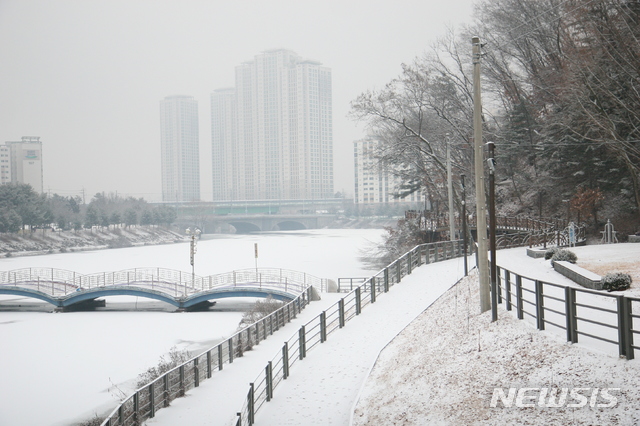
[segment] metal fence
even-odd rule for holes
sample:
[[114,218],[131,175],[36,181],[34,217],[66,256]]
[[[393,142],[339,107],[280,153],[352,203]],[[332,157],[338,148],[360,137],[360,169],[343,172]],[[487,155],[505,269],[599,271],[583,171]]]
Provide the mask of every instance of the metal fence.
[[233,362],[234,358],[242,357],[244,352],[257,345],[293,319],[311,301],[312,286],[308,286],[302,294],[276,311],[236,333],[227,340],[192,358],[188,361],[163,374],[151,382],[145,385],[123,400],[118,407],[113,410],[101,425],[106,426],[136,426],[148,419],[154,417],[157,410],[168,406],[171,401],[193,388],[198,387],[201,381],[211,378],[214,372],[222,370],[225,364]]
[[[374,275],[364,280],[336,303],[310,321],[300,327],[297,333],[284,343],[281,352],[268,362],[264,370],[250,385],[246,400],[241,410],[237,415],[236,426],[253,425],[255,421],[255,414],[265,403],[271,400],[275,388],[289,376],[290,368],[297,362],[304,359],[308,351],[327,340],[329,335],[343,327],[350,320],[359,315],[364,307],[376,302],[376,298],[381,294],[388,292],[390,287],[400,282],[403,277],[412,273],[412,270],[421,265],[446,260],[463,255],[463,241],[450,241],[417,246]],[[338,281],[348,283],[352,287],[355,283],[353,279],[343,279]]]
[[616,348],[619,356],[624,356],[629,360],[634,358],[634,351],[640,347],[634,345],[634,335],[640,334],[640,298],[626,296],[544,282],[520,275],[498,265],[498,302],[503,303],[508,311],[515,309],[518,320],[528,318],[539,330],[552,329],[565,334],[568,342],[577,343],[579,339],[605,350]]

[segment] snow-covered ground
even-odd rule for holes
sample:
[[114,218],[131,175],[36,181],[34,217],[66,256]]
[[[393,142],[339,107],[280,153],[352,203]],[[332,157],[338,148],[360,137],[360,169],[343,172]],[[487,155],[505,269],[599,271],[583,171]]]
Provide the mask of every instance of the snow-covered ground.
[[[628,361],[584,343],[567,344],[560,333],[538,331],[529,322],[515,320],[513,314],[500,309],[498,322],[492,324],[488,313],[480,315],[475,278],[466,280],[446,291],[460,275],[461,258],[421,267],[363,311],[292,367],[290,377],[276,388],[273,400],[263,406],[256,417],[256,425],[348,424],[350,415],[354,424],[384,425],[391,424],[640,424],[639,361]],[[0,385],[0,424],[61,425],[85,418],[114,401],[107,371],[110,365],[117,369],[122,389],[137,373],[157,362],[158,357],[183,339],[200,347],[214,344],[219,335],[216,321],[209,322],[192,314],[170,314],[166,312],[99,312],[64,314],[0,310],[0,331],[4,349],[0,354],[3,381]],[[260,242],[259,266],[272,266],[303,270],[318,276],[331,278],[366,275],[353,259],[368,240],[378,238],[381,231],[346,231],[348,235],[316,230],[293,242],[293,251],[285,248],[291,242],[280,235],[235,237],[219,240],[220,246],[201,241],[196,260],[198,274],[202,275],[253,266],[253,242]],[[241,408],[250,384],[302,324],[336,301],[339,295],[324,295],[322,302],[313,302],[297,319],[201,385],[159,412],[149,425],[229,425]],[[489,407],[494,387],[503,387],[507,393],[509,386],[543,388],[619,388],[615,408],[598,407],[607,400],[598,395],[583,408],[517,408]],[[155,265],[184,270],[188,257],[187,245],[165,246],[169,254],[154,251],[158,247],[116,250],[126,255],[110,257],[110,251],[101,251],[97,259],[79,253],[74,268],[49,259],[59,255],[43,256],[38,266],[52,266],[89,272],[133,267]],[[497,263],[516,272],[538,279],[565,284],[569,281],[555,273],[545,260],[527,258],[524,249],[500,250]],[[588,258],[587,251],[615,261],[630,253],[640,259],[640,243],[574,248],[579,258]],[[5,269],[25,267],[17,257],[0,261]],[[119,370],[139,358],[141,367],[133,373]],[[112,323],[113,328],[100,327],[95,322]],[[19,346],[30,343],[29,350],[21,351]],[[71,377],[85,377],[82,385]],[[38,410],[33,410],[33,401],[38,401]],[[100,314],[113,316],[98,320]],[[88,385],[99,382],[97,390]]]
[[[265,403],[256,416],[256,425],[342,425],[351,423],[356,425],[495,424],[615,424],[634,425],[640,421],[639,365],[637,360],[628,361],[598,350],[588,344],[567,344],[559,333],[537,331],[529,322],[516,320],[514,315],[500,308],[498,322],[491,323],[490,313],[479,314],[477,278],[473,276],[447,290],[460,274],[461,259],[420,267],[345,326],[308,354],[307,358],[292,367],[290,377],[276,388],[271,402]],[[158,412],[148,425],[228,425],[233,423],[233,413],[241,408],[248,386],[228,388],[230,382],[215,379],[188,393],[187,397],[173,402],[172,407]],[[575,390],[589,398],[585,407],[569,407],[580,402],[569,397],[562,408],[528,407],[489,407],[495,387],[501,387],[507,395],[510,387],[553,388]],[[527,257],[523,248],[500,251],[498,259],[500,265],[537,279],[564,284],[570,283],[567,279],[554,272],[547,261]],[[234,366],[250,381],[254,380],[281,347],[281,342],[274,339],[271,355],[250,354],[246,364]],[[621,245],[583,248],[590,251],[598,250],[602,257],[619,258],[631,251],[640,256],[640,245]],[[592,397],[595,387],[621,389],[609,391],[616,397],[616,405],[610,408],[598,407],[611,401],[601,396]],[[537,400],[534,389],[527,395],[535,395],[528,402]],[[582,248],[576,248],[579,257]]]
[[[143,298],[121,297],[107,298],[107,307],[94,312],[52,313],[53,307],[37,300],[11,296],[0,296],[0,378],[0,425],[69,425],[111,411],[123,393],[128,394],[135,390],[136,376],[152,366],[174,346],[196,352],[208,349],[235,332],[242,314],[238,312],[212,312],[174,313],[170,306]],[[258,266],[299,270],[322,278],[357,277],[370,275],[358,262],[361,251],[380,238],[383,230],[314,230],[237,236],[216,236],[199,242],[196,257],[196,275],[207,275],[255,267],[254,244],[259,244]],[[189,243],[0,259],[0,267],[4,271],[28,267],[52,267],[86,273],[113,271],[136,267],[153,266],[189,271]],[[330,299],[313,303],[303,315],[315,316]],[[216,307],[240,303],[239,299],[223,299]]]
[[[520,321],[500,307],[498,321],[492,324],[490,312],[479,315],[478,280],[472,276],[450,290],[396,337],[380,355],[371,374],[365,383],[354,412],[353,425],[402,424],[407,425],[444,424],[459,425],[464,424],[493,425],[519,424],[540,425],[640,425],[640,365],[637,359],[629,361],[615,356],[615,350],[604,353],[587,344],[568,344],[561,334],[538,331],[525,321]],[[555,282],[564,282],[566,278],[557,276],[555,280],[548,261],[523,257],[524,248],[498,252],[498,263],[502,266],[510,266],[527,275],[541,274]],[[640,244],[619,244],[573,248],[580,260],[595,256],[600,263],[615,262],[625,258],[640,259]],[[510,388],[536,388],[526,392],[532,407],[506,407],[499,401],[493,409],[490,405],[495,388],[502,388],[506,395]],[[538,407],[542,387],[562,395],[562,389],[574,390],[587,398],[586,406],[578,407],[584,400],[569,396],[562,407]],[[616,398],[614,407],[604,407],[612,401],[595,392],[594,388],[614,388],[608,392]]]

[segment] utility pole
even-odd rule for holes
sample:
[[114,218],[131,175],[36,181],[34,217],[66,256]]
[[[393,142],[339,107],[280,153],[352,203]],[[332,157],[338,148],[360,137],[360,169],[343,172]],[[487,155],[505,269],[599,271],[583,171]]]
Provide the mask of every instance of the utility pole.
[[488,159],[487,159],[489,170],[489,233],[490,239],[489,243],[491,255],[490,269],[491,289],[491,299],[492,321],[497,321],[498,317],[497,306],[498,302],[497,291],[497,272],[496,221],[495,194],[495,163],[494,152],[495,144],[492,142],[488,142]]
[[446,163],[447,171],[448,193],[449,218],[450,240],[452,242],[455,238],[455,227],[453,195],[452,173],[451,170],[450,142],[449,135],[447,132],[446,137]]
[[473,119],[475,156],[474,160],[475,172],[476,196],[477,230],[478,253],[479,287],[480,304],[481,312],[485,312],[491,308],[490,297],[490,289],[488,265],[487,240],[486,207],[483,155],[482,130],[482,109],[480,79],[480,69],[481,49],[479,37],[475,36],[472,40],[473,78],[473,92],[474,110]]

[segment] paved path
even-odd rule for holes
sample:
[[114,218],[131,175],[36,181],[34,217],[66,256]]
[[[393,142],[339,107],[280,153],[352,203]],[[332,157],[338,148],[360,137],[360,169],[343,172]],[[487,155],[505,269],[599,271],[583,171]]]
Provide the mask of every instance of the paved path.
[[[352,319],[341,329],[328,336],[327,341],[311,350],[303,361],[297,363],[291,368],[290,376],[275,389],[272,401],[264,404],[256,416],[256,425],[344,425],[348,423],[359,392],[379,353],[391,340],[463,275],[463,260],[460,258],[416,268],[413,273],[391,288],[389,294],[380,294],[375,304],[366,306],[361,315]],[[147,421],[146,425],[232,425],[236,418],[235,413],[241,409],[248,390],[248,384],[258,376],[265,366],[281,349],[282,343],[297,331],[300,326],[338,300],[339,295],[323,293],[323,301],[312,303],[299,317],[295,323],[289,324],[256,348],[202,384],[199,388],[188,392],[187,397],[175,400],[170,408],[160,410],[154,419]]]

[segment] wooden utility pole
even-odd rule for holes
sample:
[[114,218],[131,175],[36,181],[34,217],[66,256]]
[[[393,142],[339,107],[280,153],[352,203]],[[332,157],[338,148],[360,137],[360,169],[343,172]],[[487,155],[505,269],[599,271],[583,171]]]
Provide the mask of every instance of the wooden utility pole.
[[482,130],[482,109],[480,79],[480,67],[481,51],[480,40],[477,36],[472,38],[473,78],[473,87],[474,113],[473,117],[475,157],[474,161],[475,171],[477,228],[478,255],[479,285],[480,304],[481,312],[485,312],[491,309],[487,243],[486,203],[484,173]]

